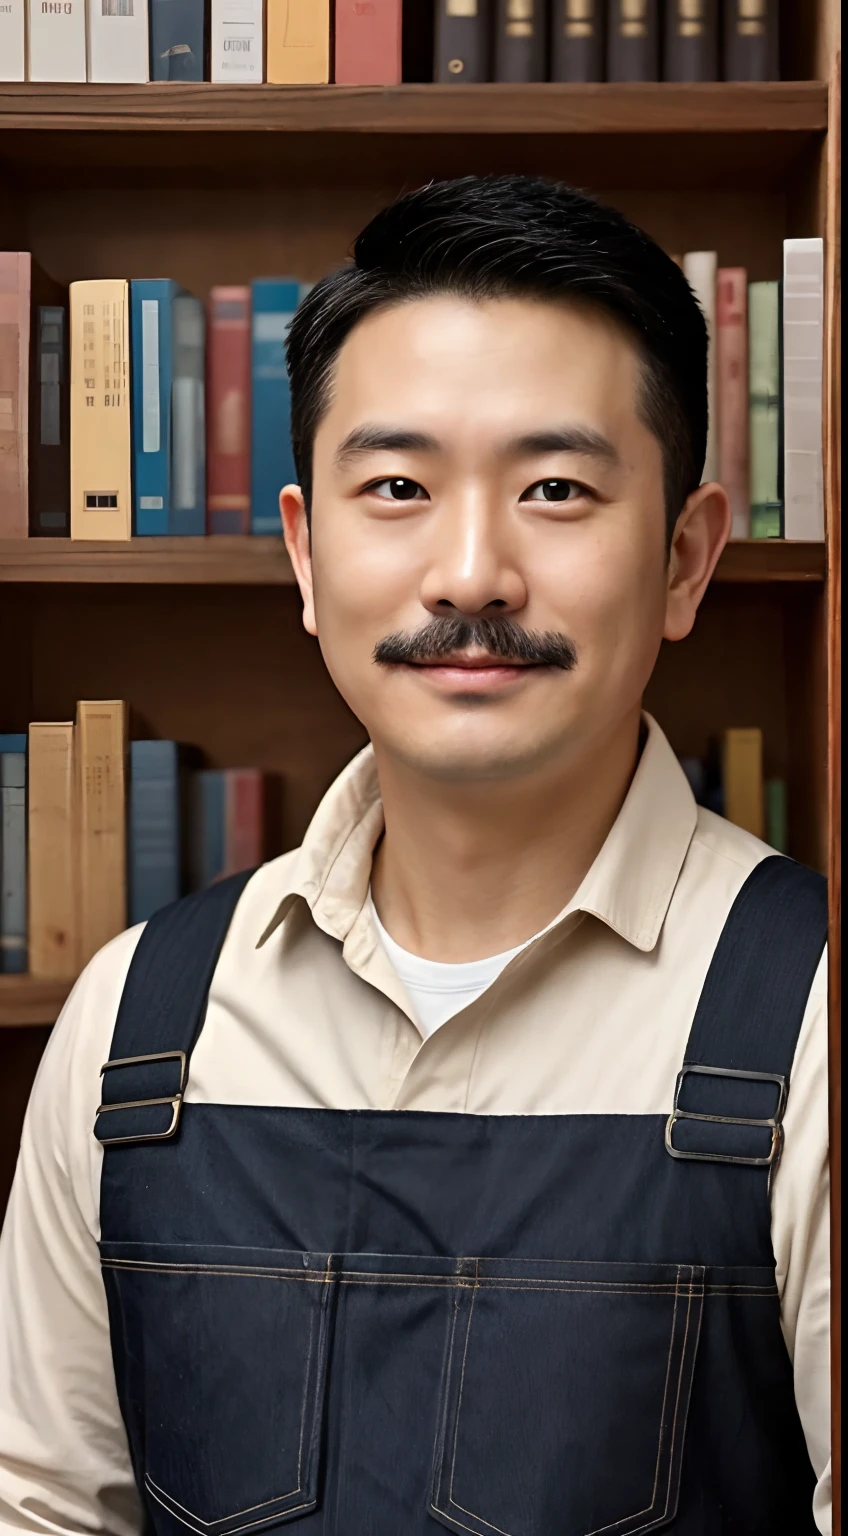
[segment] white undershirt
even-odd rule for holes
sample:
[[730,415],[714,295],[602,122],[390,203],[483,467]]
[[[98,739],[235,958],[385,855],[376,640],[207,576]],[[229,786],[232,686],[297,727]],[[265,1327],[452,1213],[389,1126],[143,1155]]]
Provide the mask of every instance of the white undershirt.
[[412,1004],[414,1020],[423,1038],[427,1039],[445,1022],[474,1001],[490,986],[505,967],[520,951],[533,942],[532,938],[517,946],[499,954],[468,962],[448,963],[427,960],[404,949],[388,934],[380,920],[369,890],[369,898],[372,920],[383,947]]

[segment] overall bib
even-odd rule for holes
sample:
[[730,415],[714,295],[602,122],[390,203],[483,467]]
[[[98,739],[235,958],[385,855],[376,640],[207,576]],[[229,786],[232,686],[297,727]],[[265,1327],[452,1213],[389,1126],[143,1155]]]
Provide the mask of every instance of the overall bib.
[[625,1536],[672,1526],[679,1536],[801,1536],[812,1531],[813,1475],[795,1405],[791,1367],[782,1335],[770,1229],[769,1188],[799,1028],[827,929],[826,882],[787,858],[769,857],[751,873],[728,916],[700,998],[670,1115],[502,1115],[286,1108],[183,1102],[216,960],[247,875],[234,877],[155,916],[140,937],[120,1005],[94,1133],[104,1145],[100,1246],[118,1391],[148,1529],[164,1536],[237,1536],[301,1521],[304,1536],[434,1536],[438,1527],[472,1536]]

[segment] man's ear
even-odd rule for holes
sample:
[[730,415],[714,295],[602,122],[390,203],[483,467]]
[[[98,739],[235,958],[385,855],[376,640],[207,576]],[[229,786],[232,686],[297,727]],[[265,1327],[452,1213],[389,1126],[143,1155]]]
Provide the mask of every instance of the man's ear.
[[697,610],[730,533],[731,513],[727,495],[723,487],[714,481],[699,487],[687,500],[675,526],[669,560],[664,638],[671,641],[681,640],[689,634],[694,624]]
[[282,489],[279,500],[285,542],[292,564],[303,602],[303,624],[309,634],[316,636],[317,632],[313,594],[313,579],[309,527],[303,494],[299,486],[291,484]]

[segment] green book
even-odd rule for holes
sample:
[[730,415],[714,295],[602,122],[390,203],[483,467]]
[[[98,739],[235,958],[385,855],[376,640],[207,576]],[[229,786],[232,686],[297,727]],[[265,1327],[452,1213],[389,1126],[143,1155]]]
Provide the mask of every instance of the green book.
[[749,403],[751,536],[757,538],[780,538],[783,533],[783,506],[781,488],[780,416],[781,412],[780,367],[780,297],[778,281],[750,282],[748,290],[749,338]]
[[780,777],[765,781],[764,790],[766,829],[766,840],[776,852],[786,854],[788,850],[787,799],[786,781]]

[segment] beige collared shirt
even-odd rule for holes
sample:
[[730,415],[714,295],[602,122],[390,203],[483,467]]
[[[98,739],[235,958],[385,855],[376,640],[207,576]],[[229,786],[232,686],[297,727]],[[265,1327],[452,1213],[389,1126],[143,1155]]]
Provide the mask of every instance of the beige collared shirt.
[[[729,908],[750,870],[771,851],[759,841],[698,806],[661,730],[647,717],[648,737],[625,803],[597,859],[559,918],[515,957],[485,992],[423,1042],[409,1015],[407,998],[374,931],[368,900],[372,853],[383,826],[376,771],[370,748],[358,756],[323,799],[301,848],[264,866],[246,886],[214,977],[205,1025],[192,1057],[188,1100],[342,1109],[390,1108],[487,1114],[668,1114],[702,984]],[[101,1149],[91,1131],[121,991],[141,927],[115,938],[88,966],[69,999],[42,1061],[27,1116],[18,1171],[0,1246],[0,1530],[12,1532],[100,1532],[136,1536],[142,1521],[115,1389],[98,1252]],[[830,1533],[826,972],[823,960],[814,981],[796,1053],[785,1123],[786,1147],[772,1187],[772,1228],[784,1332],[793,1363],[796,1397],[818,1483],[814,1507],[820,1532]]]

